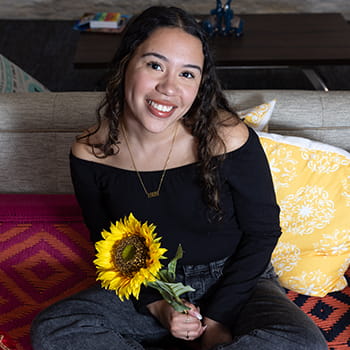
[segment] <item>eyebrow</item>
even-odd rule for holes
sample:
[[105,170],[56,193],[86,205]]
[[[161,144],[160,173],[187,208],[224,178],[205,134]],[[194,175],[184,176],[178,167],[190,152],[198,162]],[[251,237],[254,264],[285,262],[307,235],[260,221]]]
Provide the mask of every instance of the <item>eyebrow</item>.
[[[146,53],[141,56],[142,57],[154,56],[166,62],[169,62],[169,59],[166,57],[158,53],[154,52],[149,52],[151,53]],[[197,70],[201,73],[202,73],[202,70],[200,66],[192,64],[185,64],[183,67],[196,69]]]

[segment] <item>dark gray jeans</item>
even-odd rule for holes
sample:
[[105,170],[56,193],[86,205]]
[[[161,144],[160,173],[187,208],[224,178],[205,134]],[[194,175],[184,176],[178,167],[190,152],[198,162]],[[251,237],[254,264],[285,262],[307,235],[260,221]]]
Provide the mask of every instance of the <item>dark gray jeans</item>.
[[[53,305],[38,315],[32,326],[32,343],[35,350],[120,350],[145,349],[146,344],[163,344],[167,342],[179,344],[180,349],[186,348],[186,342],[176,340],[151,316],[138,313],[130,301],[121,302],[114,292],[106,290],[96,286]],[[318,327],[292,302],[287,298],[283,290],[278,283],[271,264],[259,281],[255,292],[243,309],[233,330],[234,340],[232,344],[218,347],[218,349],[231,350],[242,349],[251,350],[326,350],[328,347]],[[184,282],[193,286],[197,290],[186,297],[194,304],[216,280],[220,277],[224,262],[223,260],[206,265],[185,266],[178,275]]]

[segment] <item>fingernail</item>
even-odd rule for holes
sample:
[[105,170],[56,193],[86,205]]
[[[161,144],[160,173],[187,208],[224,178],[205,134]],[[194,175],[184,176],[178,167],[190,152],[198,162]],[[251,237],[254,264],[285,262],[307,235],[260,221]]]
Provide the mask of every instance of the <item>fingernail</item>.
[[194,315],[198,320],[202,320],[202,318],[203,318],[201,314],[195,311],[194,314]]
[[199,312],[192,309],[191,311],[190,309],[188,313],[192,316],[198,319],[198,320],[202,320],[203,317],[202,316]]

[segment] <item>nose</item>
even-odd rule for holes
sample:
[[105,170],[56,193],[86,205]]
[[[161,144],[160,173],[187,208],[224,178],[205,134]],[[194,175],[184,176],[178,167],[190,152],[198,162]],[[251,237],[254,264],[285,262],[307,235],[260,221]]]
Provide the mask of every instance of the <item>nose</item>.
[[162,78],[158,83],[156,87],[157,91],[165,95],[169,96],[176,95],[179,89],[178,83],[177,83],[175,74],[167,73],[169,74],[165,74]]

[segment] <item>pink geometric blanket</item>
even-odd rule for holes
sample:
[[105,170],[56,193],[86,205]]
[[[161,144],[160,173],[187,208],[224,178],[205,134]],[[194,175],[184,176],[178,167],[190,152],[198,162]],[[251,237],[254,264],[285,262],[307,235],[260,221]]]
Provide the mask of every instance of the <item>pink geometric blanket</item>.
[[[31,350],[29,331],[32,320],[40,311],[53,303],[88,287],[95,283],[95,269],[92,263],[94,254],[93,247],[89,240],[89,234],[83,223],[80,210],[73,195],[30,195],[0,194],[0,340],[3,333],[9,335],[16,344],[17,350]],[[344,350],[350,348],[350,288],[346,287],[343,291],[330,294],[322,298],[310,297],[289,291],[287,295],[306,313],[311,317],[320,328],[327,339],[330,350]],[[346,275],[350,277],[350,269]]]
[[73,195],[6,195],[0,194],[0,333],[5,332],[16,342],[18,350],[31,350],[29,333],[32,320],[39,311],[57,301],[92,285],[95,281],[95,270],[92,264],[92,260],[94,253],[92,245],[88,239],[88,232],[82,221],[80,210]]

